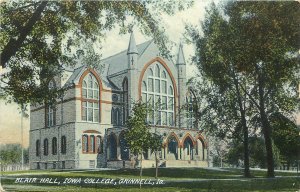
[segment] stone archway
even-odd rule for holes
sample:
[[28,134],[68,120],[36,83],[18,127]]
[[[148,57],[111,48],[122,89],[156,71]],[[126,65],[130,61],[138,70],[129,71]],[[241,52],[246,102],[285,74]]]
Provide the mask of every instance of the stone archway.
[[188,135],[188,138],[187,136],[183,142],[183,160],[193,160],[194,158],[194,144],[191,138]]
[[168,143],[167,147],[168,151],[167,155],[167,159],[172,160],[178,160],[179,158],[178,148],[179,144],[178,140],[174,135],[170,135],[168,138]]
[[199,160],[203,161],[207,160],[207,145],[208,145],[206,141],[202,135],[200,134],[198,134],[195,139],[195,144],[196,150],[195,148],[196,154],[196,159]]

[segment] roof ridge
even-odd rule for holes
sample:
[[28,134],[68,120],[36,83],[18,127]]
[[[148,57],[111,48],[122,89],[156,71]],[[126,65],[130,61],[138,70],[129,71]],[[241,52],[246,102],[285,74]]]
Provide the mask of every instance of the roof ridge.
[[[108,59],[116,56],[120,54],[122,54],[122,53],[127,51],[127,49],[124,50],[117,53],[107,57],[101,60],[104,61],[102,60],[107,60]],[[148,44],[147,46],[144,50],[143,49],[143,54],[146,49],[147,48],[148,48],[148,47],[150,44],[151,41],[153,41],[153,39],[150,40],[146,41],[137,45],[137,47],[141,46],[143,44],[149,43],[149,45]]]

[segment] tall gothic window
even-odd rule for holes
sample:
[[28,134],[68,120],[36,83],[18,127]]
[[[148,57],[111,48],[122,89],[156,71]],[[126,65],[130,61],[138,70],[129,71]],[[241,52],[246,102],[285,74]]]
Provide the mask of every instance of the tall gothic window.
[[111,123],[114,125],[120,125],[121,123],[120,118],[121,120],[120,116],[120,112],[118,108],[114,109],[116,108],[112,108],[111,115]]
[[52,154],[55,155],[57,154],[57,138],[55,137],[53,137],[52,142]]
[[48,154],[48,139],[44,139],[44,155],[47,156]]
[[40,149],[41,143],[40,145],[40,140],[37,140],[36,143],[36,156],[40,156]]
[[150,124],[168,126],[174,126],[174,90],[171,78],[170,77],[166,70],[161,64],[157,63],[157,64],[150,66],[146,71],[143,78],[142,87],[142,98],[143,102],[148,103],[152,109],[148,115],[147,120]]
[[[50,127],[55,125],[56,123],[56,108],[54,104],[49,102],[49,100],[45,106],[46,106],[45,112],[46,110],[45,115],[45,119],[46,127]],[[54,88],[55,88],[55,84],[53,80],[52,79],[49,83],[48,87],[49,89],[50,90]]]
[[66,154],[66,138],[67,137],[63,136],[61,138],[61,152],[62,154]]
[[126,79],[124,79],[123,84],[123,104],[124,102],[123,110],[123,123],[125,123],[128,117],[128,109],[129,111],[128,104],[128,80]]
[[82,83],[82,119],[83,121],[94,122],[99,122],[100,118],[99,101],[100,96],[99,87],[97,80],[94,75],[90,73],[91,74],[86,75]]
[[196,117],[198,108],[197,105],[197,101],[192,91],[190,89],[188,93],[187,92],[186,103],[186,113],[187,119],[186,117],[187,123],[187,128],[189,129],[193,128],[197,128],[197,119]]

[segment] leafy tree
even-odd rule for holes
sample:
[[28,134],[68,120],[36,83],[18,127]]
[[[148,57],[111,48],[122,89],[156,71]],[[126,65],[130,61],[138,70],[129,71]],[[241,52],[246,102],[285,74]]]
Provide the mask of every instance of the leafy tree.
[[214,167],[218,166],[219,167],[224,167],[225,157],[228,151],[228,145],[224,139],[222,140],[220,140],[217,138],[214,139],[210,139],[210,144],[212,147],[211,151],[210,149],[210,154],[212,155],[213,159],[213,165]]
[[153,154],[154,151],[155,157],[155,165],[156,167],[155,178],[158,178],[158,168],[159,158],[158,154],[157,154],[160,149],[161,151],[162,143],[162,137],[159,135],[155,133],[153,134],[152,135],[150,139],[150,149]]
[[[147,113],[147,105],[144,103],[137,102],[139,103],[133,103],[132,114],[128,119],[126,125],[128,127],[128,131],[125,134],[125,138],[129,147],[131,152],[140,156],[140,180],[142,176],[142,165],[143,153],[147,151],[151,146],[154,142],[152,142],[152,136],[150,132],[150,126],[146,123]],[[140,184],[140,189],[141,187],[141,182]]]
[[[8,144],[4,145],[1,145],[0,148],[0,160],[2,165],[12,164],[21,163],[21,152],[22,148],[20,144]],[[29,160],[28,155],[28,148],[24,150],[24,163],[28,163]]]
[[[249,138],[249,161],[250,167],[255,167],[266,168],[266,160],[265,162],[266,156],[266,150],[264,146],[264,140],[262,137],[252,136],[250,137]],[[226,155],[226,159],[227,163],[228,163],[235,166],[241,166],[240,161],[244,159],[243,152],[244,154],[244,149],[243,144],[242,144],[238,141],[240,140],[234,139],[230,145],[230,149]],[[279,149],[275,146],[277,145],[273,145],[274,153],[274,161],[276,166],[280,165]]]
[[[228,52],[229,52],[229,45],[226,41],[222,42],[223,39],[230,38],[230,34],[231,34],[229,26],[216,6],[212,5],[202,25],[203,33],[203,37],[201,37],[190,28],[190,34],[193,40],[195,40],[197,48],[196,57],[197,66],[201,74],[204,87],[208,87],[206,92],[207,96],[208,107],[215,115],[211,118],[211,113],[207,113],[208,123],[212,120],[218,124],[214,128],[222,128],[223,134],[223,138],[228,131],[234,132],[239,131],[243,131],[243,137],[242,141],[244,144],[244,176],[250,178],[248,141],[248,126],[246,120],[247,112],[246,107],[247,99],[241,88],[241,84],[246,84],[246,79],[242,77],[232,63],[232,59]],[[200,94],[203,94],[201,90]]]
[[[56,98],[61,93],[57,90],[47,91],[49,81],[56,75],[61,75],[64,66],[73,65],[76,63],[75,50],[81,49],[85,42],[99,44],[104,37],[106,32],[118,26],[120,27],[120,33],[125,33],[134,25],[138,27],[144,34],[152,36],[158,44],[163,55],[168,55],[168,39],[164,32],[164,28],[159,24],[163,13],[171,15],[176,12],[187,8],[191,6],[193,2],[172,1],[60,1],[20,1],[14,0],[12,1],[1,1],[0,6],[1,19],[0,42],[1,67],[9,67],[9,71],[2,79],[6,85],[3,89],[9,98],[16,102],[21,103],[35,102],[42,103],[45,99],[45,94],[52,98]],[[89,58],[89,52],[85,55]]]
[[281,114],[279,113],[274,113],[270,118],[271,124],[274,129],[273,136],[274,140],[274,144],[276,145],[279,150],[282,157],[287,163],[287,167],[289,170],[290,165],[298,158],[299,158],[300,152],[300,138],[299,131],[297,128],[296,124]]
[[242,94],[247,96],[250,101],[250,105],[255,107],[260,123],[265,142],[267,158],[268,177],[274,177],[274,164],[272,138],[272,127],[270,123],[270,115],[274,112],[281,111],[288,116],[291,116],[299,104],[297,100],[297,86],[300,77],[299,72],[300,65],[297,59],[299,44],[300,33],[298,25],[300,18],[299,2],[228,2],[220,11],[215,7],[207,11],[213,16],[204,22],[203,27],[204,33],[203,37],[197,33],[193,36],[197,47],[197,62],[202,65],[205,72],[210,71],[209,75],[215,73],[220,77],[213,80],[221,85],[226,85],[227,81],[223,81],[223,76],[227,77],[232,71],[236,72],[238,79],[242,78],[247,80],[247,84],[239,83],[239,88]]

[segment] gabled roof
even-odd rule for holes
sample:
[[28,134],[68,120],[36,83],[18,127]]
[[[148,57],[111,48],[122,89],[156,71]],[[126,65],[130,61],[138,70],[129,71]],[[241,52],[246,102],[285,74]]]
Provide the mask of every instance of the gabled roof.
[[[128,69],[128,62],[127,64],[128,54],[127,56],[128,49],[113,55],[102,60],[101,61],[103,64],[104,68],[100,71],[96,70],[101,77],[102,82],[104,86],[109,87],[114,89],[118,89],[114,84],[114,83],[110,81],[107,77],[108,76],[122,72]],[[82,65],[72,70],[73,72],[64,85],[65,86],[69,86],[69,85],[74,83],[78,83],[79,79],[82,74],[86,69],[87,65]],[[146,50],[150,45],[153,41],[154,40],[150,40],[143,43],[136,46],[136,47],[138,54],[138,58],[139,58],[144,54]]]
[[[127,51],[129,50],[125,50],[121,52],[104,59],[102,61],[105,65],[109,65],[107,73],[107,76],[109,76],[123,71],[127,69],[128,67],[127,58],[128,60]],[[139,57],[141,57],[147,48],[153,41],[154,40],[150,40],[136,46],[139,54]]]

